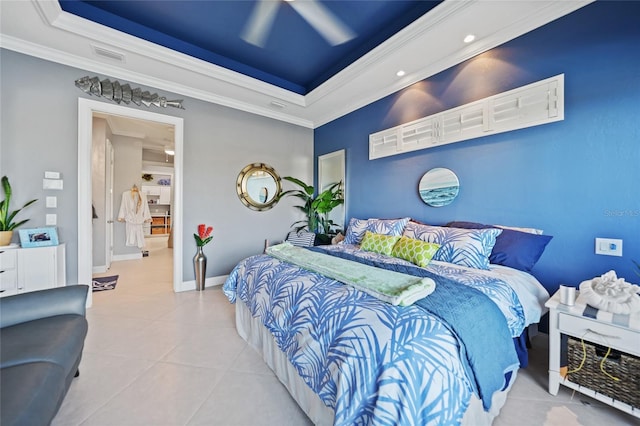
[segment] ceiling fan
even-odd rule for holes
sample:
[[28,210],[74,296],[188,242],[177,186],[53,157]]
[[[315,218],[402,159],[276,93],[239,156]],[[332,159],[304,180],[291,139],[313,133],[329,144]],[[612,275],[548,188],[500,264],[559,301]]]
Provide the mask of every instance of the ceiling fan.
[[[334,45],[342,44],[354,38],[356,34],[328,9],[317,0],[284,0],[326,40],[329,44]],[[268,34],[274,22],[277,11],[281,4],[280,0],[258,0],[254,9],[241,35],[244,40],[259,47],[263,47],[266,42]]]

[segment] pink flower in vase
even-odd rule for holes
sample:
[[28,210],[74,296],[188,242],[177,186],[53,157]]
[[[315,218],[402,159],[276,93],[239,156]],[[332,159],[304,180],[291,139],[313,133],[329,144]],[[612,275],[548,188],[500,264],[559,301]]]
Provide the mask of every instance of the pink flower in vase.
[[198,247],[201,247],[207,244],[212,240],[213,236],[211,235],[213,230],[213,226],[208,226],[208,227],[204,224],[198,224],[198,233],[194,235],[195,240]]

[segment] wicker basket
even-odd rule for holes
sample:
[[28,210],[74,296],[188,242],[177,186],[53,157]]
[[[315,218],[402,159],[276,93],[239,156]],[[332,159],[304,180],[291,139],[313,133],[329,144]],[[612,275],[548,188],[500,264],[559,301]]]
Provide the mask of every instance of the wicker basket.
[[[570,373],[567,377],[569,381],[630,405],[635,408],[640,408],[640,358],[617,351],[611,351],[604,363],[604,370],[609,374],[620,379],[616,381],[604,374],[599,367],[608,348],[585,341],[586,355],[585,363],[580,370]],[[568,372],[577,369],[580,365],[584,356],[584,351],[581,340],[568,336]]]

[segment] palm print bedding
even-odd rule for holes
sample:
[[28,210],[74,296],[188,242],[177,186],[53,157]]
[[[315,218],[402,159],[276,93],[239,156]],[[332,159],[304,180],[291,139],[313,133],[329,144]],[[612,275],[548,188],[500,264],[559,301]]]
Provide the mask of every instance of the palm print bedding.
[[[307,384],[335,414],[334,424],[419,425],[458,425],[461,421],[475,388],[473,378],[467,375],[460,353],[460,344],[450,327],[436,316],[415,306],[401,307],[391,305],[336,281],[266,255],[258,255],[244,260],[235,267],[222,288],[231,302],[239,298],[272,334],[276,343]],[[432,268],[465,285],[477,287],[499,306],[513,335],[521,334],[525,322],[523,310],[514,292],[508,290],[509,285],[496,279],[488,280],[483,276],[476,285],[467,274],[451,272],[459,269],[454,265],[443,264]],[[334,249],[357,251],[354,245]]]

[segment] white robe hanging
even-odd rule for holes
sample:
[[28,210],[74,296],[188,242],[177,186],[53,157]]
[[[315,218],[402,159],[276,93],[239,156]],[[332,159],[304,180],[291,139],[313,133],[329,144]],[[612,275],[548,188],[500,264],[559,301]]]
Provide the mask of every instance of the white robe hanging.
[[122,195],[122,200],[117,220],[125,222],[126,246],[136,246],[142,249],[145,245],[143,224],[148,221],[151,221],[151,217],[145,194],[138,190],[125,191]]

